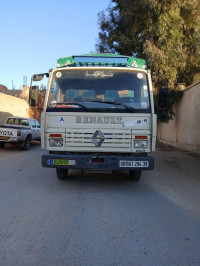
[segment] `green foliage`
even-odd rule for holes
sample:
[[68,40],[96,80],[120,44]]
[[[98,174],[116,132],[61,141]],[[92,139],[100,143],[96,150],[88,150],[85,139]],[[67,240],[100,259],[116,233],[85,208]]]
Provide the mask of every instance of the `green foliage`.
[[[139,57],[145,59],[153,75],[153,85],[155,89],[155,94],[161,87],[167,87],[174,91],[178,92],[180,85],[184,84],[186,86],[190,85],[200,78],[200,0],[112,0],[110,5],[106,11],[99,13],[99,25],[100,29],[98,42],[96,46],[97,51],[102,52],[110,52]],[[172,107],[168,113],[168,119],[173,116]],[[170,97],[175,97],[172,92]],[[171,99],[171,104],[174,102]]]
[[183,91],[179,90],[170,90],[169,92],[169,96],[168,107],[166,108],[161,108],[158,103],[158,98],[159,94],[157,93],[155,94],[154,99],[155,111],[157,115],[158,122],[166,123],[174,117],[175,115],[173,108],[174,104],[182,97],[183,93]]

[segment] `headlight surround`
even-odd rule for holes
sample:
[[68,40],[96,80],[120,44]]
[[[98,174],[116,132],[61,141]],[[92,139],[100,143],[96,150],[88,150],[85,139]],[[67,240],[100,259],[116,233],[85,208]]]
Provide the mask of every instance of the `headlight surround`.
[[49,146],[52,147],[62,147],[63,145],[63,139],[61,138],[50,138],[49,141]]
[[138,149],[137,148],[147,149],[148,141],[146,140],[134,140],[134,148]]

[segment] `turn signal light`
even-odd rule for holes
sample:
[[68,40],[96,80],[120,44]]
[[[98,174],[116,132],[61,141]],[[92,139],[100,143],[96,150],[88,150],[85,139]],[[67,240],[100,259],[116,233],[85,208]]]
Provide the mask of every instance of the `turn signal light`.
[[135,139],[147,139],[147,136],[135,136]]
[[62,136],[62,134],[50,134],[50,137],[53,138],[61,138]]

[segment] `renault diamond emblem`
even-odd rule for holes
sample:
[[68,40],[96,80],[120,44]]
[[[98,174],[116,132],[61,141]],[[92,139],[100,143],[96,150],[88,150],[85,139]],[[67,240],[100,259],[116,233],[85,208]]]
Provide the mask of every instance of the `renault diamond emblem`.
[[92,140],[96,147],[97,145],[97,147],[101,146],[102,142],[103,144],[104,139],[105,139],[103,134],[100,130],[96,130],[92,137]]

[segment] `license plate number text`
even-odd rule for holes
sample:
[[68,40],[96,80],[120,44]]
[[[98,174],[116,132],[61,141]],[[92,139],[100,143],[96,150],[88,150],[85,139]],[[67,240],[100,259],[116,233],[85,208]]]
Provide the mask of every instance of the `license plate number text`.
[[139,167],[137,168],[144,167],[149,167],[149,162],[147,161],[128,161],[120,160],[120,167]]
[[51,165],[63,166],[76,165],[76,161],[74,160],[60,159],[48,159],[48,164]]

